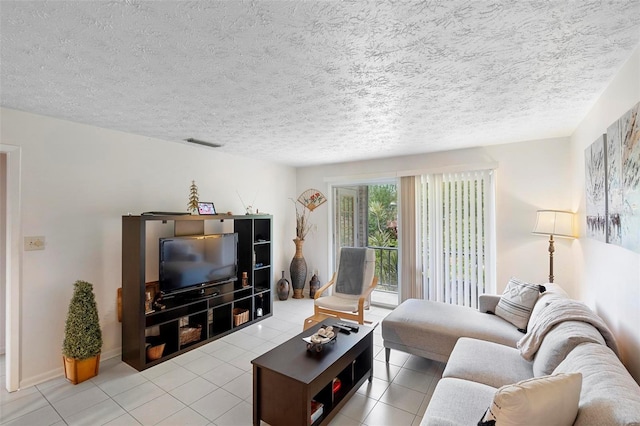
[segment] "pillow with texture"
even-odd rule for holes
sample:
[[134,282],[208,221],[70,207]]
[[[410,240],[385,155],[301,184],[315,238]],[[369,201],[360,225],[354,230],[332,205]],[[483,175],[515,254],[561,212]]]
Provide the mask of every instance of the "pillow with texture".
[[495,314],[500,317],[516,326],[521,332],[526,332],[527,327],[531,313],[541,291],[541,287],[536,284],[532,284],[521,281],[515,278],[511,278],[504,291],[496,307]]
[[573,424],[578,412],[580,395],[582,384],[582,373],[561,373],[553,375],[524,380],[517,383],[504,386],[497,390],[491,405],[487,410],[478,425],[487,425],[496,424],[502,426],[529,425],[555,425],[560,426]]

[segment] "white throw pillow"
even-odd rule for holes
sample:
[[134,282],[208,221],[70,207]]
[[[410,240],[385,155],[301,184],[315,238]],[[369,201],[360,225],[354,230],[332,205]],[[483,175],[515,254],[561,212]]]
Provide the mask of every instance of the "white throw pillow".
[[525,332],[527,327],[530,315],[540,293],[540,286],[536,284],[532,284],[521,281],[515,278],[511,278],[504,291],[496,307],[495,314],[516,326],[520,331]]
[[494,424],[498,426],[521,426],[548,425],[560,426],[573,424],[577,415],[582,382],[582,373],[561,373],[553,375],[529,379],[513,384],[504,386],[497,390],[491,405],[487,410],[479,425],[488,424]]

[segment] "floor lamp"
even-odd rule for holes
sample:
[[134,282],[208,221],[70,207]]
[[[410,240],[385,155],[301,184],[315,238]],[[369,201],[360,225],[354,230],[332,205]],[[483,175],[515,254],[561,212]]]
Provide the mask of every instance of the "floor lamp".
[[536,223],[532,233],[542,235],[549,235],[549,282],[552,283],[554,279],[553,270],[554,237],[575,238],[573,227],[573,213],[568,211],[550,210],[538,210],[537,213]]

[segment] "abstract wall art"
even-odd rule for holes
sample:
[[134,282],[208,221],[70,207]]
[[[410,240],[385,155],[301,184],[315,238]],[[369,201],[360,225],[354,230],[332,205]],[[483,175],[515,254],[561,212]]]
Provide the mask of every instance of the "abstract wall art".
[[630,250],[640,253],[640,102],[607,129],[606,142],[607,242],[618,245]]
[[603,242],[607,242],[607,200],[606,187],[607,183],[606,176],[606,135],[603,134],[585,150],[585,176],[586,198],[586,236]]

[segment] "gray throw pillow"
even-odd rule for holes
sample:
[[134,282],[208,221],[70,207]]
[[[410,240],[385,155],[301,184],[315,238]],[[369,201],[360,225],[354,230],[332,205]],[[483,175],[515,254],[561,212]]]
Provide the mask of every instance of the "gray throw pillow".
[[529,317],[541,291],[541,286],[524,282],[512,277],[506,287],[496,307],[495,314],[500,317],[516,326],[519,331],[525,332],[528,324]]

